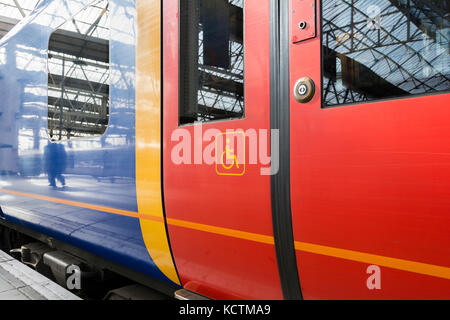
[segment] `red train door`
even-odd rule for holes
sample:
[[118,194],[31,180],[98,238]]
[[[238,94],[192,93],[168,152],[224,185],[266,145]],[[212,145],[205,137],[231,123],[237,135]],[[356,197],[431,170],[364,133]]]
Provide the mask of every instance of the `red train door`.
[[326,298],[330,299],[367,298],[393,299],[398,298],[450,298],[450,127],[447,122],[450,117],[450,86],[448,20],[448,1],[420,1],[428,4],[416,5],[417,1],[391,1],[291,0],[281,3],[282,16],[289,16],[289,21],[282,21],[281,32],[289,35],[289,49],[281,49],[281,63],[290,66],[281,70],[281,78],[289,77],[289,88],[283,91],[290,99],[290,151],[291,203],[295,246],[303,298]]
[[283,299],[278,270],[274,241],[271,210],[271,192],[270,163],[265,159],[270,152],[270,64],[269,1],[219,0],[169,0],[163,2],[163,38],[164,120],[164,196],[166,216],[172,251],[183,288],[217,299]]

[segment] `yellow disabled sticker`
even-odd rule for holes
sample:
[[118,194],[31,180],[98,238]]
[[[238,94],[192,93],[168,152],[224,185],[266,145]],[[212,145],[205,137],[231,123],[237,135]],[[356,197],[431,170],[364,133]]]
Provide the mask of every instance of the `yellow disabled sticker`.
[[246,137],[244,132],[240,131],[236,131],[234,132],[229,132],[221,133],[216,136],[216,143],[215,147],[216,159],[216,172],[218,175],[241,176],[245,174],[246,166],[245,160],[246,158]]

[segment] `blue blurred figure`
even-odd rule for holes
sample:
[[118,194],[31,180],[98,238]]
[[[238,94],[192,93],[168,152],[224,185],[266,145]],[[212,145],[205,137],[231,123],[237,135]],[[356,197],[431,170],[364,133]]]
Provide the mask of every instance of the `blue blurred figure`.
[[53,143],[49,142],[44,151],[45,163],[45,170],[48,175],[49,186],[56,188],[56,179],[65,187],[66,183],[63,174],[65,172],[67,164],[67,155],[64,146],[61,144]]

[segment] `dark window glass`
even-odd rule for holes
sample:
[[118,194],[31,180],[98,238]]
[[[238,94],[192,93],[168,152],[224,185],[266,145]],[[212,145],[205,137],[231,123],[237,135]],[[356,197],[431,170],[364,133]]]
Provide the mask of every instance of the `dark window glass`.
[[322,37],[324,70],[323,77],[323,96],[324,106],[329,106],[382,99],[448,91],[450,87],[450,55],[449,39],[450,35],[449,10],[450,1],[443,0],[323,0],[323,32]]
[[180,112],[179,124],[187,124],[197,122],[204,122],[222,119],[240,118],[244,116],[244,55],[243,32],[243,0],[180,0],[180,7]]
[[48,60],[48,130],[50,139],[56,141],[67,140],[78,137],[90,137],[103,135],[108,125],[109,119],[109,21],[108,1],[99,0],[76,15],[60,28],[52,33],[49,41]]

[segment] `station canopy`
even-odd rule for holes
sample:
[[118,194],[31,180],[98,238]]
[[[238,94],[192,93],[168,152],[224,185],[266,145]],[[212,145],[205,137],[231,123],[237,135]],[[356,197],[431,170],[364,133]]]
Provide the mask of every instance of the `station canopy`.
[[33,10],[40,1],[41,0],[0,0],[0,39],[16,24]]
[[[109,119],[109,6],[107,0],[93,0],[85,3],[89,6],[78,12],[73,12],[74,16],[51,34],[49,42],[48,59],[48,131],[52,140],[64,140],[76,137],[83,137],[101,135],[105,132]],[[41,0],[0,0],[0,39],[35,8]],[[34,110],[29,110],[31,115]]]

